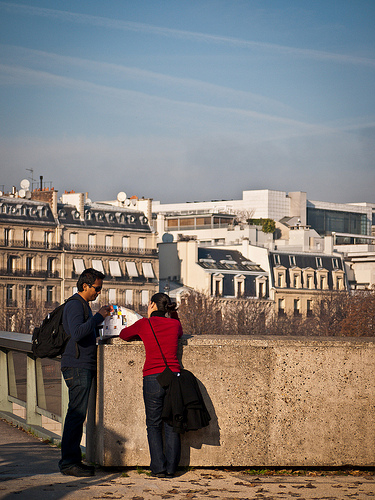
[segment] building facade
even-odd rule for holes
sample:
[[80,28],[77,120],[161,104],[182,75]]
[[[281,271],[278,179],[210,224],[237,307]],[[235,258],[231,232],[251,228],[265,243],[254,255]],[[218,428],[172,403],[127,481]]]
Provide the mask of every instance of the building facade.
[[[0,301],[4,306],[8,321],[17,309],[29,310],[42,306],[50,310],[74,293],[78,276],[86,268],[92,267],[104,273],[106,277],[100,299],[103,303],[117,304],[137,309],[147,306],[150,296],[158,290],[158,256],[154,234],[144,213],[133,209],[93,203],[87,200],[83,193],[66,193],[59,203],[56,190],[37,190],[32,192],[29,199],[6,196],[0,197]],[[11,324],[6,325],[11,329]]]

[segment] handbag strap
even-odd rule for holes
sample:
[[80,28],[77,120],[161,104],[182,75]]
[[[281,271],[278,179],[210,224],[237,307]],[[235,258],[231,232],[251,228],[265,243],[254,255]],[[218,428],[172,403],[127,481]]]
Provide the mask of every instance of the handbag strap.
[[159,342],[157,338],[151,323],[150,319],[148,318],[149,323],[154,336],[159,348],[163,359],[166,366],[167,368],[168,366],[167,361],[164,355]]

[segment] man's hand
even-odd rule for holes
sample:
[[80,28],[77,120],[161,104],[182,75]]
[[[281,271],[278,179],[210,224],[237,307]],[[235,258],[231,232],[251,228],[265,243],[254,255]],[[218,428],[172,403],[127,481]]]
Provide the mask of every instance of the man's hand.
[[100,308],[98,312],[100,314],[105,318],[110,315],[112,309],[111,306],[107,305],[105,305]]

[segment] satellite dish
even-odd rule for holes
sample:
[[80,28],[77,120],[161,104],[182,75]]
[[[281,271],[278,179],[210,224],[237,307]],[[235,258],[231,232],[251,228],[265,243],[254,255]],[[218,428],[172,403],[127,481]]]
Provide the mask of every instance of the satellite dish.
[[126,193],[122,191],[117,194],[117,200],[121,202],[124,202],[125,201],[127,197]]
[[0,196],[4,195],[3,194],[3,193],[4,192],[0,191]]
[[137,204],[137,200],[136,199],[132,199],[131,202],[134,206]]
[[19,197],[21,198],[25,198],[26,197],[26,193],[25,189],[20,189],[18,195],[19,193]]
[[31,192],[30,191],[26,191],[25,198],[27,199],[31,199]]
[[130,206],[131,202],[129,199],[126,199],[125,201],[125,205],[128,206]]
[[20,184],[21,188],[24,190],[28,190],[30,186],[30,181],[27,179],[23,179]]
[[162,237],[162,242],[165,243],[169,243],[173,242],[173,235],[169,233],[164,233]]
[[86,202],[87,204],[91,204],[92,202],[93,201],[89,198],[86,198]]

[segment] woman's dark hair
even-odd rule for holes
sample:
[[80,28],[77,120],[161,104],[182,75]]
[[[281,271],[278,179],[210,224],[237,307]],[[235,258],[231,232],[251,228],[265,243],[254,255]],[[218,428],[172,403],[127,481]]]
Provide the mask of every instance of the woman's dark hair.
[[177,304],[174,302],[172,302],[169,296],[163,293],[155,293],[151,298],[151,302],[155,303],[157,307],[158,311],[165,313],[163,314],[169,313],[176,310]]
[[83,271],[79,277],[77,283],[77,288],[80,293],[84,290],[83,286],[86,282],[87,285],[93,285],[98,278],[102,280],[106,277],[103,273],[92,268],[88,268]]

